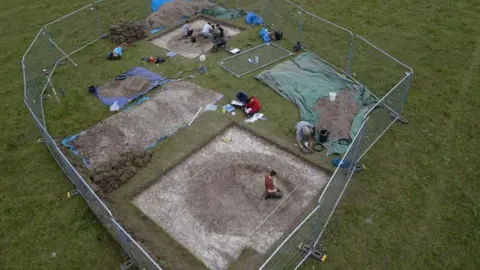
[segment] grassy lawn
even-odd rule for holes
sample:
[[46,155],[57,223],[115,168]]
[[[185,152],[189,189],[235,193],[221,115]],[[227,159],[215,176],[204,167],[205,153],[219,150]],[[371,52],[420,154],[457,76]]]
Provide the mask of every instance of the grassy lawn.
[[[479,144],[474,138],[480,130],[476,120],[479,116],[480,52],[480,6],[472,1],[391,1],[386,4],[379,0],[361,1],[304,0],[298,2],[311,11],[351,29],[411,66],[416,72],[404,115],[411,122],[407,125],[397,125],[383,137],[365,158],[367,169],[353,181],[326,232],[325,244],[330,259],[322,267],[309,261],[305,269],[329,268],[334,269],[423,269],[428,268],[471,269],[480,268],[480,199],[476,194],[480,191],[479,174],[476,168]],[[0,17],[4,23],[0,29],[2,48],[0,77],[3,83],[0,124],[0,264],[7,269],[115,269],[124,259],[121,249],[106,232],[80,198],[68,200],[65,195],[72,187],[44,146],[36,143],[39,135],[23,104],[23,84],[20,65],[21,57],[41,25],[88,3],[84,1],[68,1],[48,0],[33,3],[22,1],[1,2]],[[87,84],[102,82],[140,62],[140,56],[157,53],[158,49],[151,47],[144,52],[132,47],[124,62],[96,66],[97,60],[112,46],[106,41],[102,41],[72,58],[80,65],[76,70],[66,66],[59,68],[56,83],[67,91],[61,108],[51,98],[46,105],[47,123],[52,134],[64,136],[83,130],[109,115],[107,109],[87,94]],[[230,80],[233,76],[216,67],[215,63],[221,54],[208,58],[209,73],[195,79],[197,83],[231,96],[239,87],[266,100],[273,97],[273,91],[260,85],[247,75],[240,83]],[[298,114],[294,106],[278,97],[273,103],[263,105],[275,132],[290,136]],[[178,60],[173,67],[157,69],[164,75],[174,75],[173,70],[193,68],[193,62]],[[242,46],[252,38],[244,34],[236,40]],[[146,48],[149,44],[137,44],[138,48]]]

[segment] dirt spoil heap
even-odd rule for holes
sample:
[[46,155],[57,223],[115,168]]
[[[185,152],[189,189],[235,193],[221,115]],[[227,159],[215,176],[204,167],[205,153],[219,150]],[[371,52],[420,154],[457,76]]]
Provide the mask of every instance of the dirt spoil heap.
[[139,170],[147,165],[151,160],[153,153],[152,149],[148,151],[136,152],[129,152],[121,154],[118,159],[107,162],[97,167],[90,173],[90,177],[93,183],[94,190],[97,192],[102,192],[107,194],[115,190],[134,176]]
[[136,24],[130,21],[122,21],[116,25],[112,25],[109,27],[110,39],[113,43],[118,44],[125,43],[131,43],[143,39],[147,37],[147,30],[145,24]]
[[190,1],[180,0],[175,0],[168,3],[163,4],[157,11],[150,15],[147,19],[147,26],[151,29],[162,27],[169,27],[179,23],[184,16],[189,17],[194,15],[204,9],[212,8],[215,5],[207,0],[194,0]]

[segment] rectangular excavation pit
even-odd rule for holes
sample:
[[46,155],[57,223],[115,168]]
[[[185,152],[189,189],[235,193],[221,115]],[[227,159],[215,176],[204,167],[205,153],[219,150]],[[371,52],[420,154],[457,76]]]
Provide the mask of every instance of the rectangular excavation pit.
[[[324,171],[271,143],[237,126],[232,126],[157,180],[157,182],[134,198],[133,203],[146,215],[211,269],[226,269],[230,263],[237,259],[244,248],[250,248],[261,254],[265,254],[287,231],[298,219],[308,204],[312,201],[325,185],[329,177]],[[271,199],[263,200],[264,184],[264,175],[274,169],[278,174],[277,186],[284,192],[284,197],[279,200]]]
[[192,59],[209,52],[214,46],[211,39],[204,39],[201,36],[201,31],[204,25],[208,22],[210,22],[215,25],[218,23],[224,28],[225,37],[233,37],[241,32],[242,29],[220,22],[213,21],[203,17],[198,17],[189,22],[190,28],[194,30],[193,36],[198,36],[196,44],[191,42],[190,38],[183,37],[182,25],[179,26],[151,40],[151,42],[155,45],[164,49],[175,52],[185,57]]
[[94,169],[107,163],[118,159],[121,153],[142,151],[146,148],[154,145],[160,140],[175,133],[179,129],[189,124],[198,112],[202,113],[206,110],[199,110],[209,104],[214,104],[221,99],[222,95],[211,90],[203,88],[193,83],[182,81],[166,84],[143,103],[132,108],[125,110],[107,118],[77,136],[72,140],[71,145],[88,164]]

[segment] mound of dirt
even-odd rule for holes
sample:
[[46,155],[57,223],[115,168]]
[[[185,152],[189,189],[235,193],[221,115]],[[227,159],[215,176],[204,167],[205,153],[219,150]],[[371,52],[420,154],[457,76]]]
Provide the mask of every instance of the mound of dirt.
[[331,138],[344,139],[350,139],[350,132],[352,123],[360,108],[360,107],[354,99],[353,93],[345,90],[338,92],[334,102],[330,101],[329,97],[322,98],[317,101],[317,103],[313,109],[320,113],[319,121],[316,126],[316,130],[329,130]]
[[111,41],[116,44],[127,43],[131,43],[143,39],[147,37],[147,30],[145,24],[136,24],[130,21],[122,21],[116,25],[110,25],[109,30],[110,35],[109,36]]
[[99,166],[94,170],[90,176],[94,186],[97,191],[99,190],[107,194],[115,190],[130,179],[137,173],[139,169],[145,167],[150,161],[154,151],[149,150],[149,151],[135,153],[131,152],[121,154],[117,160],[114,160]]
[[196,14],[203,9],[210,8],[215,5],[207,0],[195,0],[189,1],[179,0],[175,0],[168,3],[163,4],[156,12],[150,15],[147,19],[147,26],[151,29],[162,27],[169,27],[174,25],[181,20],[183,16],[191,16]]

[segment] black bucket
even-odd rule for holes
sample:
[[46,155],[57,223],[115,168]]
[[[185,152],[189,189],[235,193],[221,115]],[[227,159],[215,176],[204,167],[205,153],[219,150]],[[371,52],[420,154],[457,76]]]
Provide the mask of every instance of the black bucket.
[[319,142],[322,143],[326,143],[328,140],[329,132],[326,130],[320,130],[319,135]]

